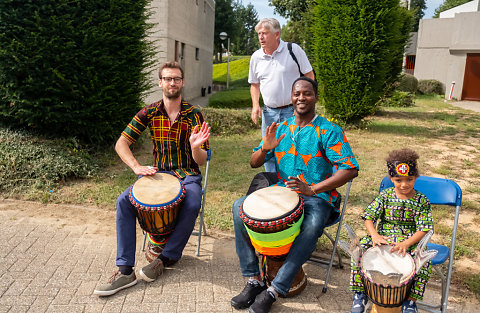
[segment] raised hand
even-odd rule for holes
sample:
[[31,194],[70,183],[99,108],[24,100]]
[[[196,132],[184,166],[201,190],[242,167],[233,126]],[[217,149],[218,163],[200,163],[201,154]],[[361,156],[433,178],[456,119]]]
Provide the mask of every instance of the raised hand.
[[192,149],[196,149],[201,147],[201,145],[207,141],[209,139],[210,135],[211,128],[208,124],[207,122],[203,122],[202,126],[199,129],[198,125],[195,126],[189,139],[190,144]]
[[285,134],[282,134],[277,140],[276,135],[276,131],[279,125],[278,123],[272,122],[272,124],[271,125],[267,127],[264,138],[263,137],[263,142],[262,146],[264,150],[269,150],[273,149],[278,146],[281,141],[285,136]]

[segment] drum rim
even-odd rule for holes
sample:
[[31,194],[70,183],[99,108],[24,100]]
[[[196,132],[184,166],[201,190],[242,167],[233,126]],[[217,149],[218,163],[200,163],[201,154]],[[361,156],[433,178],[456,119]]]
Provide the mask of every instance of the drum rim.
[[175,176],[171,174],[167,173],[157,172],[159,174],[165,174],[170,175],[176,178],[180,184],[180,189],[178,194],[170,201],[165,203],[153,204],[146,204],[138,200],[135,196],[133,192],[133,188],[135,184],[135,183],[130,186],[130,189],[129,193],[133,200],[134,200],[136,205],[142,206],[150,208],[161,208],[169,205],[174,203],[179,200],[182,196],[183,195],[184,197],[184,185],[182,181]]
[[243,206],[245,199],[242,203],[240,207],[240,212],[244,212],[242,213],[248,218],[255,221],[260,222],[273,222],[287,217],[293,213],[298,210],[298,209],[301,204],[302,197],[299,193],[298,197],[299,195],[298,201],[295,207],[291,210],[280,216],[275,217],[270,219],[264,219],[253,217],[247,214],[243,208]]
[[369,250],[374,248],[376,247],[370,247],[363,253],[362,254],[359,259],[359,264],[361,275],[361,276],[367,280],[371,283],[378,286],[393,288],[403,288],[404,286],[409,284],[413,279],[416,273],[416,265],[414,260],[412,256],[407,252],[406,255],[407,256],[413,261],[413,270],[406,280],[399,285],[398,286],[390,285],[386,285],[381,283],[377,283],[373,281],[365,271],[362,265],[361,260],[364,254]]

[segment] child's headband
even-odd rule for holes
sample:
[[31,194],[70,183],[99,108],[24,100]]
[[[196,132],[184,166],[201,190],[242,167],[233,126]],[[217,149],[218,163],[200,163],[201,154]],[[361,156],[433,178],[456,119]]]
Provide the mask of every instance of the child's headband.
[[409,176],[417,176],[418,172],[416,166],[416,162],[407,162],[396,161],[392,162],[387,162],[388,173],[390,177]]

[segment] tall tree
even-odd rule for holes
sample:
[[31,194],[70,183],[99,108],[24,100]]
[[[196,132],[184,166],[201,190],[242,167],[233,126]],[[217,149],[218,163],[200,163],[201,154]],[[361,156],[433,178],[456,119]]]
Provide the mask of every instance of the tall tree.
[[[216,61],[219,54],[220,56],[220,62],[222,59],[222,54],[227,48],[227,44],[228,40],[222,41],[219,37],[220,32],[226,32],[230,38],[230,41],[233,42],[236,36],[236,32],[235,15],[232,0],[215,0],[215,19],[214,42],[214,50]],[[222,42],[224,49],[222,48]]]
[[286,18],[290,18],[291,20],[296,21],[301,20],[303,13],[307,11],[311,5],[315,3],[315,0],[269,0],[269,5],[273,6],[275,12],[282,16]]
[[234,5],[235,14],[237,23],[236,24],[236,33],[237,35],[233,46],[233,50],[235,54],[242,55],[249,55],[259,48],[259,44],[255,30],[256,25],[259,21],[258,14],[253,5],[249,4],[244,7],[241,1],[236,1]]
[[327,111],[334,117],[346,123],[355,123],[374,112],[379,98],[383,95],[386,85],[394,80],[401,70],[404,47],[408,39],[413,15],[405,8],[399,6],[398,0],[317,0],[317,4],[312,9],[309,23],[309,35],[312,39],[307,42],[310,59],[313,63],[321,88],[321,95]]
[[472,0],[444,0],[444,2],[436,9],[435,10],[434,18],[438,18],[441,12],[445,11],[452,8],[466,3]]
[[426,8],[426,0],[410,0],[410,10],[414,12],[414,18],[413,31],[418,31],[419,23],[419,22],[423,17],[425,13],[423,12]]

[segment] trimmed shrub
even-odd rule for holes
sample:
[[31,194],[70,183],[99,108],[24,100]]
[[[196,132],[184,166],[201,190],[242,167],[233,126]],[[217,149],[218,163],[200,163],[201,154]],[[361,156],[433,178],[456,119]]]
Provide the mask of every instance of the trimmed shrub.
[[220,135],[224,135],[241,134],[246,133],[252,130],[261,128],[261,122],[255,125],[251,119],[251,111],[242,109],[227,109],[211,108],[207,107],[202,109],[202,113],[204,116],[205,120],[209,123],[212,128],[212,133]]
[[399,77],[399,79],[397,83],[396,84],[396,90],[404,92],[415,93],[417,90],[418,85],[418,81],[416,77],[410,74],[406,73],[402,73]]
[[147,25],[148,12],[146,8],[151,0],[120,0],[116,1],[102,0],[91,1],[77,0],[0,0],[0,122],[9,127],[34,129],[46,135],[66,138],[76,137],[85,142],[106,142],[115,139],[142,104],[142,96],[151,88],[146,68],[152,65],[153,47],[146,37],[151,25]]
[[442,95],[444,94],[443,89],[443,85],[440,81],[432,79],[428,79],[430,80],[419,80],[418,85],[418,92],[422,94],[433,94]]
[[76,140],[72,139],[64,139],[48,140],[19,131],[14,131],[0,128],[0,191],[5,192],[11,192],[17,189],[25,189],[31,187],[42,189],[51,188],[55,183],[68,178],[80,178],[89,177],[93,175],[98,171],[98,167],[96,163],[84,149],[83,151]]
[[398,1],[386,0],[317,0],[308,15],[309,23],[308,31],[311,39],[307,41],[307,49],[320,83],[320,90],[328,114],[337,119],[346,123],[357,123],[375,111],[379,101],[383,95],[385,88],[393,83],[401,71],[404,48],[407,42],[412,23],[412,13],[400,6]]
[[414,106],[415,102],[414,101],[414,93],[395,90],[392,94],[391,97],[384,99],[381,103],[382,106],[393,107],[409,107]]
[[[209,102],[208,106],[214,108],[252,108],[252,103],[249,88],[236,88],[218,92],[214,94],[209,98]],[[260,105],[263,106],[263,100],[260,95]]]

